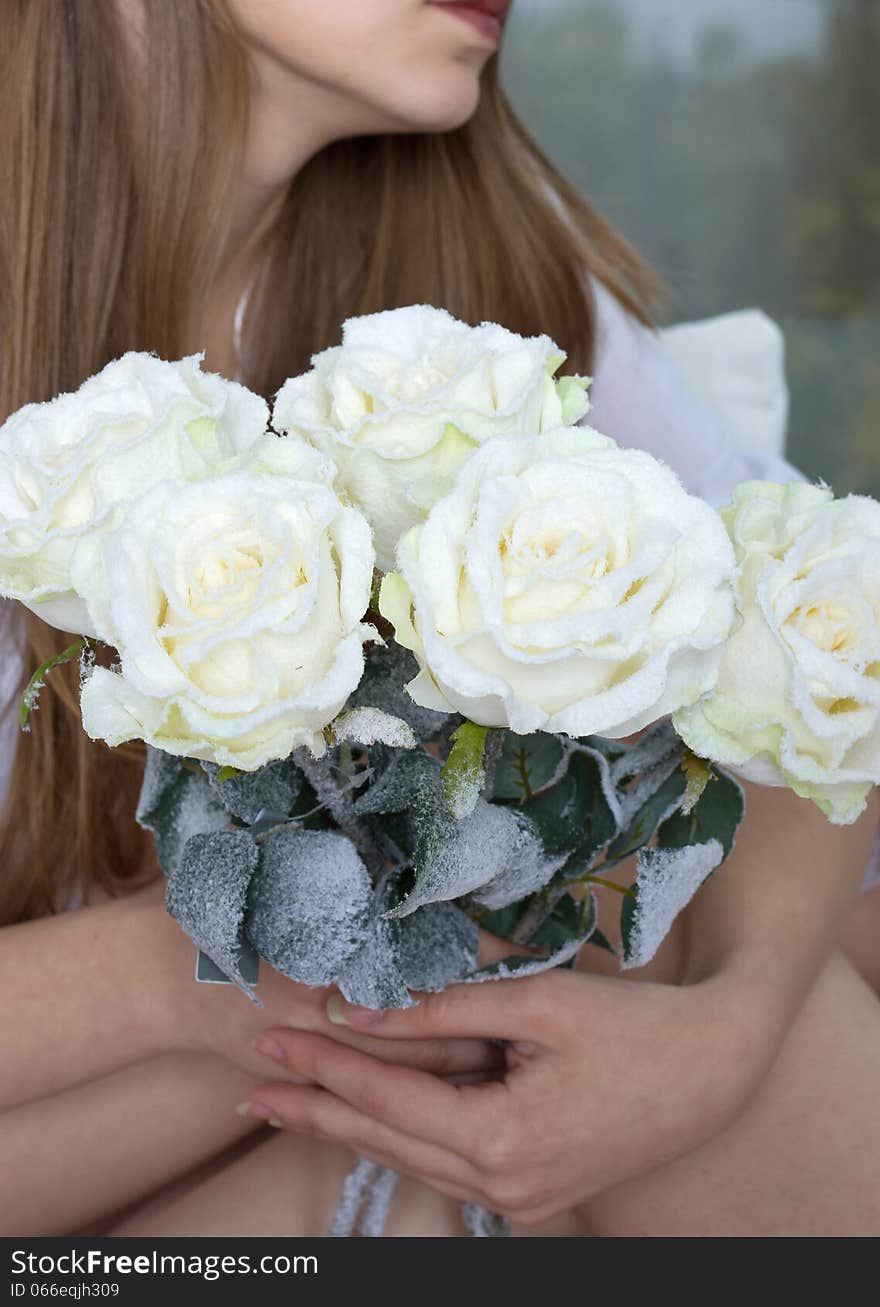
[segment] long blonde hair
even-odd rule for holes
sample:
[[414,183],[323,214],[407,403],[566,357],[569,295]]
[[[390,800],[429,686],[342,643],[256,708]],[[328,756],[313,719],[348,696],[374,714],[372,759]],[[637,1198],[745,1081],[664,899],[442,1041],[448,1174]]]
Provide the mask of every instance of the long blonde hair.
[[[223,264],[227,244],[228,196],[244,147],[250,87],[248,54],[223,0],[151,0],[146,9],[145,73],[149,90],[134,124],[124,82],[125,48],[115,6],[88,0],[3,0],[0,55],[0,422],[23,404],[70,390],[127,349],[153,350],[166,359],[181,356]],[[646,321],[658,282],[638,255],[547,159],[514,114],[501,86],[497,54],[484,67],[479,107],[467,125],[448,133],[354,137],[327,146],[296,175],[265,243],[263,271],[273,294],[246,328],[249,347],[248,385],[270,399],[286,377],[306,371],[312,354],[337,342],[344,318],[418,302],[443,306],[464,321],[495,320],[522,334],[548,333],[569,353],[566,371],[589,372],[595,322],[587,274],[594,274],[637,316]],[[144,835],[132,820],[143,760],[137,747],[110,751],[89,741],[79,724],[77,670],[55,671],[17,751],[0,830],[0,922],[15,922],[57,910],[76,885],[97,885],[113,895],[151,873]],[[15,605],[6,605],[3,648],[17,646],[28,670],[65,645],[65,639]]]

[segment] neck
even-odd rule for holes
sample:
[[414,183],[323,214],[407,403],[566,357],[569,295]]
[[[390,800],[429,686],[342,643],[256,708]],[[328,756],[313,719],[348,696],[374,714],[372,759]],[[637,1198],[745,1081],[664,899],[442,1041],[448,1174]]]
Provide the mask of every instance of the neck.
[[238,364],[234,343],[233,326],[236,309],[258,269],[265,240],[278,216],[291,182],[302,167],[326,145],[348,133],[343,128],[345,108],[335,89],[298,77],[267,51],[252,48],[253,80],[248,131],[243,163],[234,198],[235,214],[229,248],[231,252],[205,311],[199,329],[193,332],[192,350],[205,350],[205,369],[234,377]]

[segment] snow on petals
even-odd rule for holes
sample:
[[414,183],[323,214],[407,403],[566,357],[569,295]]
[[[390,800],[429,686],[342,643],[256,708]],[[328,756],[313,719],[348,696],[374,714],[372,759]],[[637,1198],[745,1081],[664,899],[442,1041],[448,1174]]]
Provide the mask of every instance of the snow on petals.
[[675,727],[694,752],[724,764],[757,784],[786,786],[814,801],[834,824],[849,824],[862,812],[872,785],[880,784],[880,503],[854,495],[837,501],[826,486],[748,482],[735,489],[731,505],[722,512],[736,550],[738,623],[726,648],[717,685],[699,703],[675,715]]
[[379,609],[395,626],[397,641],[414,651],[422,671],[408,687],[413,700],[426,707],[458,711],[474,722],[526,734],[539,731],[621,738],[696,700],[713,685],[733,616],[733,550],[717,512],[685,492],[672,472],[645,452],[623,448],[591,429],[559,427],[536,437],[487,442],[462,468],[452,491],[434,506],[424,525],[408,532],[398,547],[398,572],[384,579]]

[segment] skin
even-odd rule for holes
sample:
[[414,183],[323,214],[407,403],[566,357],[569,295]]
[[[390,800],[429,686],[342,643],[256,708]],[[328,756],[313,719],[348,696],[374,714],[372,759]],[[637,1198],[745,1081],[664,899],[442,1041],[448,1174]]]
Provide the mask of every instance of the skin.
[[[328,1017],[326,991],[307,990],[264,968],[259,1010],[228,987],[192,984],[193,947],[164,912],[159,886],[57,918],[2,931],[0,979],[8,1000],[0,1030],[0,1141],[5,1141],[0,1216],[4,1234],[322,1234],[356,1150],[404,1171],[387,1227],[389,1235],[464,1234],[455,1200],[464,1195],[511,1214],[517,1234],[862,1233],[877,1223],[876,1150],[880,1003],[834,946],[843,939],[864,965],[871,930],[880,937],[880,892],[853,903],[878,815],[876,803],[856,827],[836,831],[807,804],[783,792],[749,790],[749,812],[732,858],[682,917],[654,964],[621,978],[600,951],[586,947],[575,972],[451,990],[367,1025],[355,1010],[343,1026]],[[251,136],[234,204],[239,243],[191,349],[207,348],[207,365],[231,375],[233,309],[253,270],[255,236],[270,222],[290,177],[328,142],[365,131],[447,131],[472,115],[490,45],[465,24],[417,0],[237,0],[257,74]],[[118,0],[136,37],[141,0]],[[484,938],[485,959],[510,950]]]

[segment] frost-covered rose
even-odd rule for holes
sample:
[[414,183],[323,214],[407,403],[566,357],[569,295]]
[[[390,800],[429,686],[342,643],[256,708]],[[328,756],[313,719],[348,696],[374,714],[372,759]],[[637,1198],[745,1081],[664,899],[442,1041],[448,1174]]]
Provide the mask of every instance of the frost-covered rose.
[[131,352],[114,361],[72,393],[18,410],[0,428],[0,593],[22,601],[48,623],[69,630],[92,635],[82,603],[70,590],[69,567],[73,548],[84,535],[111,528],[124,513],[124,505],[167,476],[194,480],[233,462],[267,437],[268,410],[264,401],[241,386],[200,370],[201,354],[170,363],[146,353]]
[[278,430],[301,432],[338,465],[337,487],[364,512],[373,527],[379,567],[393,568],[396,543],[405,530],[423,520],[429,507],[448,491],[459,467],[476,447],[493,437],[530,435],[579,421],[588,410],[587,379],[576,377],[553,378],[567,356],[546,334],[526,339],[491,322],[472,328],[438,307],[415,305],[346,320],[340,345],[313,356],[311,372],[286,381],[275,401],[273,421]]
[[727,646],[716,686],[703,700],[674,718],[676,728],[694,752],[735,768],[743,776],[760,784],[785,785],[816,802],[833,823],[846,824],[858,817],[872,784],[880,784],[880,503],[856,495],[836,502],[827,487],[750,482],[736,488],[731,506],[723,511],[739,563],[736,602],[741,617]]
[[521,735],[542,731],[622,737],[695,700],[714,683],[723,643],[733,619],[733,551],[718,513],[684,491],[674,474],[645,452],[625,449],[588,428],[561,428],[539,437],[489,442],[463,466],[452,492],[434,506],[424,525],[407,532],[398,549],[399,573],[384,578],[379,609],[395,625],[397,641],[415,652],[422,671],[407,688],[421,706],[455,710],[483,726],[508,726]]
[[357,510],[343,506],[328,485],[240,469],[192,483],[161,482],[134,504],[117,530],[82,541],[75,552],[71,573],[100,637],[120,651],[120,670],[94,669],[82,688],[82,716],[86,732],[113,745],[138,737],[170,753],[252,770],[305,744],[316,756],[324,752],[323,728],[335,717],[363,675],[363,642],[377,634],[361,621],[369,603],[373,563],[369,526]]

